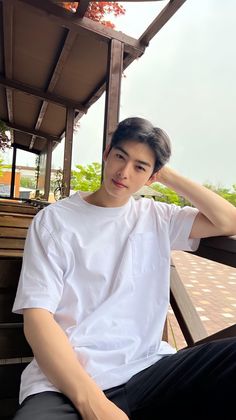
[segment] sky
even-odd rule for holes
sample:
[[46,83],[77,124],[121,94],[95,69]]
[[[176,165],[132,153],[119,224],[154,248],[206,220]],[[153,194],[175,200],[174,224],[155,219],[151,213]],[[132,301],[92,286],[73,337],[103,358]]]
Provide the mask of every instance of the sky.
[[[151,41],[143,56],[131,64],[125,71],[125,76],[122,80],[120,116],[120,120],[132,116],[140,116],[149,119],[155,126],[159,126],[169,134],[172,142],[172,155],[169,164],[184,175],[200,183],[211,183],[217,186],[229,187],[236,183],[236,143],[235,139],[236,125],[235,111],[236,93],[236,54],[235,50],[236,28],[236,0],[187,0],[170,20]],[[102,156],[103,118],[105,99],[103,95],[80,121],[80,129],[75,133],[72,160],[74,169],[76,164],[86,165],[92,162],[101,162]],[[167,1],[153,2],[124,3],[126,14],[113,20],[117,29],[137,39],[167,3]],[[53,165],[62,166],[62,144],[53,152]]]

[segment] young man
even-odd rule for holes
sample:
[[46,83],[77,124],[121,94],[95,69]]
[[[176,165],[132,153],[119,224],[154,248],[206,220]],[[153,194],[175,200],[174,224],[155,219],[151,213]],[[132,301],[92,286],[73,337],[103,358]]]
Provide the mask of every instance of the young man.
[[[23,373],[21,382],[20,399],[21,406],[14,420],[79,420],[111,420],[140,419],[179,418],[183,419],[222,418],[230,407],[234,409],[233,395],[236,381],[236,346],[235,339],[222,340],[177,351],[161,340],[169,302],[169,277],[170,253],[172,249],[195,250],[201,237],[236,234],[236,209],[225,200],[200,185],[185,178],[166,166],[170,156],[170,142],[168,137],[161,129],[153,127],[151,123],[141,118],[128,118],[119,124],[110,144],[104,154],[104,178],[100,189],[92,193],[77,193],[40,211],[34,219],[28,232],[21,275],[13,311],[24,314],[24,331],[35,357]],[[171,188],[189,200],[195,206],[181,208],[147,199],[134,200],[132,195],[145,184],[149,184],[156,180]]]

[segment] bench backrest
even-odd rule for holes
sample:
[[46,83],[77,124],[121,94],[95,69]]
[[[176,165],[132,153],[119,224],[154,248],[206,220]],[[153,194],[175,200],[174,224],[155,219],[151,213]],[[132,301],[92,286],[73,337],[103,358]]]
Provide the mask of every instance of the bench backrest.
[[28,228],[34,216],[33,215],[4,212],[0,212],[0,419],[10,419],[12,418],[18,404],[18,397],[21,372],[32,357],[32,351],[24,336],[23,329],[23,319],[22,315],[13,314],[12,309],[21,270],[23,250]]

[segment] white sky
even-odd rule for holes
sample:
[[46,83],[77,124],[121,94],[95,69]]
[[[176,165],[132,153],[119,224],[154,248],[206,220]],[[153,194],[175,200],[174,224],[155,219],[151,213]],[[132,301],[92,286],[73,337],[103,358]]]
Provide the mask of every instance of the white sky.
[[[235,140],[236,126],[235,110],[236,92],[236,54],[235,50],[236,28],[236,0],[188,0],[153,39],[142,57],[131,64],[125,72],[126,78],[123,78],[121,100],[120,119],[137,115],[150,119],[153,124],[166,130],[172,140],[173,154],[169,164],[184,175],[201,182],[208,182],[218,185],[230,186],[236,182],[236,144]],[[96,161],[101,161],[103,128],[104,94],[80,121],[80,130],[74,135],[73,164],[86,164]],[[124,3],[126,15],[115,19],[116,29],[138,38],[168,1],[156,2]],[[54,163],[58,166],[62,166],[62,147],[59,146],[54,153]]]

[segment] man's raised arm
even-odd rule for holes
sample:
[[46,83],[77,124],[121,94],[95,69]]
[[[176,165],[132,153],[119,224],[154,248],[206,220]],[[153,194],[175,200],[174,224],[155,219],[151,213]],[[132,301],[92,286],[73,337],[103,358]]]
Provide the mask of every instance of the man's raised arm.
[[236,209],[233,205],[223,198],[207,188],[183,176],[168,166],[164,166],[156,175],[154,180],[172,189],[192,203],[199,211],[193,224],[192,229],[190,234],[190,238],[200,238],[214,236],[227,236],[236,235]]

